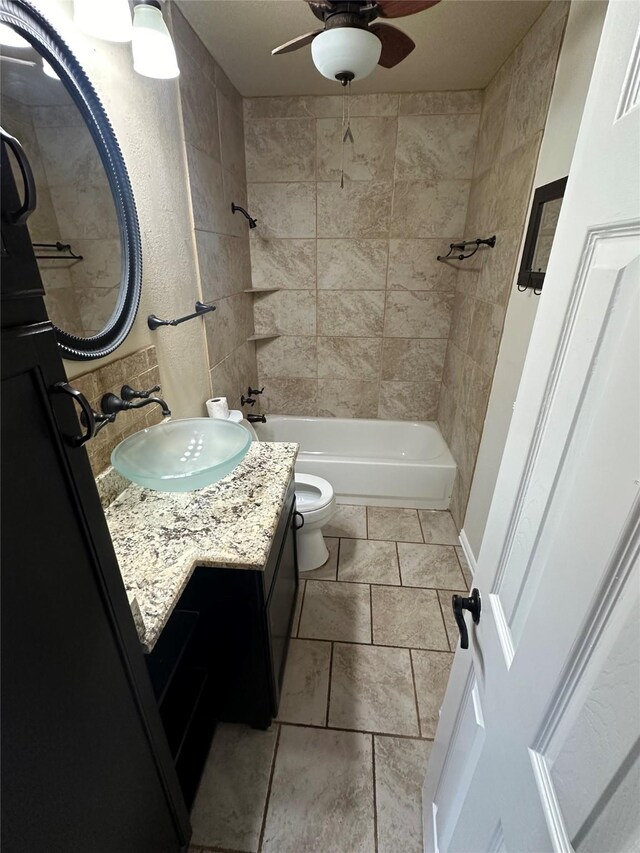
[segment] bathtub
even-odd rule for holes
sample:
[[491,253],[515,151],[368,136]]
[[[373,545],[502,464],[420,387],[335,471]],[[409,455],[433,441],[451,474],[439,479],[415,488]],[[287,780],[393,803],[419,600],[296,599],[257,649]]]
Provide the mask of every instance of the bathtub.
[[456,464],[437,425],[432,422],[416,422],[268,415],[266,424],[255,424],[260,439],[267,441],[290,441],[299,443],[300,449],[295,471],[324,477],[332,484],[338,503],[425,509],[448,509],[456,471]]

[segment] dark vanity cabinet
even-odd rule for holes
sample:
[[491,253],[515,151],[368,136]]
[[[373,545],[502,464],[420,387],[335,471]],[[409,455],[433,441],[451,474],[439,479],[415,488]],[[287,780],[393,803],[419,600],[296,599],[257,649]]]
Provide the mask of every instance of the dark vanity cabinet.
[[2,147],[1,400],[2,500],[1,596],[2,851],[14,853],[44,849],[53,853],[125,853],[173,853],[186,848],[190,833],[188,816],[166,745],[162,726],[86,451],[72,439],[83,431],[72,398],[55,390],[66,378],[53,327],[44,308],[42,285],[26,225],[14,221],[21,206],[3,142]]
[[147,661],[148,667],[185,800],[191,805],[217,721],[245,723],[256,728],[267,728],[277,714],[282,680],[295,608],[298,580],[295,528],[296,522],[293,479],[290,484],[264,571],[211,567],[197,567]]

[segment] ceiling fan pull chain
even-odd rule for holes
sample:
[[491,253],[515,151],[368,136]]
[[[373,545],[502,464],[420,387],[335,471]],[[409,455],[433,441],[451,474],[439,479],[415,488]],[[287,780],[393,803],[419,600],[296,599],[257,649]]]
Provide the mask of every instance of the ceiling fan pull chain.
[[[350,109],[351,83],[349,80],[348,87],[348,92],[343,92],[343,111],[342,126],[343,132],[342,141],[341,164],[341,188],[344,188],[344,173],[345,151],[345,144],[348,140],[354,145],[354,138],[350,126]],[[345,127],[345,96],[347,105],[346,116],[346,130]]]

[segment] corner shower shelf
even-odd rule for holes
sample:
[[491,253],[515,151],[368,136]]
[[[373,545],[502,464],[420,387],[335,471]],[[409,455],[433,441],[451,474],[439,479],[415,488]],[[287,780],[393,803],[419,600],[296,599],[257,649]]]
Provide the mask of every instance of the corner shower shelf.
[[277,287],[269,287],[267,288],[249,288],[242,291],[245,293],[253,293],[257,294],[264,293],[270,293],[279,291],[283,288]]
[[272,332],[270,333],[259,333],[251,335],[247,339],[247,341],[257,341],[277,338],[281,336],[279,332]]

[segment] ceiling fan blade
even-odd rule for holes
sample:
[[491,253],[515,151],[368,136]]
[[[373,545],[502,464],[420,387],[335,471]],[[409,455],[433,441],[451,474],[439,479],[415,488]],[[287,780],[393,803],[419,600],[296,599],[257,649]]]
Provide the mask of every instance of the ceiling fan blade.
[[388,18],[394,18],[408,16],[426,10],[440,2],[440,0],[377,0],[377,6],[381,17]]
[[415,43],[410,37],[400,30],[390,25],[376,22],[369,27],[369,30],[373,32],[380,40],[382,44],[382,49],[380,58],[378,64],[386,68],[391,68],[397,65],[409,55],[415,47]]
[[322,28],[295,38],[279,46],[271,51],[272,55],[278,55],[296,50],[311,43],[315,37],[323,31]]

